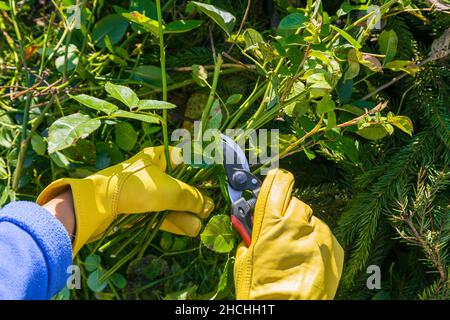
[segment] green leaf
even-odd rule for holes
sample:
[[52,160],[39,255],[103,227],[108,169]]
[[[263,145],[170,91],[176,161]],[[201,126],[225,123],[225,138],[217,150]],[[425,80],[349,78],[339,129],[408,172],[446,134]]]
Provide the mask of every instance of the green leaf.
[[359,49],[362,47],[352,36],[343,30],[339,28],[334,25],[331,25],[331,28],[337,32],[353,46],[354,48]]
[[41,136],[37,134],[33,134],[31,140],[32,149],[39,155],[43,156],[46,152],[47,148],[46,144],[44,140]]
[[94,44],[100,48],[105,48],[105,41],[104,39],[107,34],[112,44],[118,43],[125,34],[127,29],[128,25],[127,21],[117,14],[113,14],[105,17],[98,21],[95,25],[92,32],[92,37],[94,41]]
[[180,251],[186,249],[186,248],[188,244],[188,238],[186,237],[175,237],[171,248],[171,251]]
[[145,100],[140,100],[138,103],[138,110],[158,109],[172,109],[177,107],[177,106],[171,103],[163,101],[156,100],[144,99]]
[[150,135],[160,131],[161,130],[161,126],[152,126],[149,124],[145,122],[141,122],[141,126],[143,131],[145,135]]
[[235,241],[234,232],[231,226],[230,216],[226,215],[216,215],[211,218],[201,235],[201,240],[204,245],[211,250],[220,253],[228,253],[233,249]]
[[[70,43],[67,49],[67,65],[66,70],[69,71],[74,70],[78,64],[78,49],[75,45],[71,44]],[[55,60],[55,65],[56,69],[60,72],[64,72],[64,64],[66,60],[66,56],[65,53],[66,47],[64,46],[57,51],[57,56],[58,56]]]
[[124,111],[123,110],[119,110],[110,115],[113,117],[126,118],[138,120],[149,123],[159,123],[163,120],[158,116],[154,114],[146,113],[140,113]]
[[334,111],[328,111],[327,114],[327,124],[326,128],[329,129],[329,130],[334,128],[336,124],[336,115]]
[[112,62],[124,68],[128,65],[126,61],[118,56],[113,54],[109,54],[108,57]]
[[375,72],[382,72],[383,70],[382,66],[379,60],[375,57],[371,55],[367,54],[361,54],[359,58],[359,63],[367,67],[371,70]]
[[411,120],[406,116],[394,116],[390,118],[388,118],[388,122],[411,136],[412,136],[413,130],[413,124]]
[[229,105],[233,105],[239,103],[243,96],[242,94],[231,94],[226,100],[225,104]]
[[68,169],[70,168],[70,163],[68,159],[64,155],[62,152],[56,151],[57,152],[49,153],[49,155],[51,159],[57,166],[61,168]]
[[3,1],[0,1],[0,10],[9,11],[10,9],[9,5]]
[[378,140],[383,138],[388,135],[388,132],[385,127],[381,124],[374,124],[364,128],[358,130],[356,133],[364,138],[368,139],[369,140]]
[[[127,13],[123,13],[122,16],[123,17],[131,22],[138,24],[141,27],[146,31],[152,33],[155,37],[159,37],[159,24],[157,20],[154,20],[148,17],[137,11],[132,11],[134,12]],[[165,26],[163,26],[163,31],[165,28]]]
[[65,286],[57,295],[52,298],[52,300],[70,300],[71,294],[70,288],[69,290],[67,286]]
[[352,49],[348,51],[347,58],[349,66],[344,76],[344,80],[350,80],[354,78],[359,75],[360,70],[360,66],[358,56],[358,52],[356,49]]
[[100,267],[101,260],[100,256],[96,255],[92,255],[87,257],[84,263],[85,264],[85,268],[88,272],[92,272],[96,270]]
[[3,180],[8,179],[9,176],[7,170],[6,164],[3,158],[0,158],[0,180]]
[[284,110],[288,116],[292,117],[296,117],[299,118],[306,114],[310,109],[309,99],[305,98],[299,101],[293,102],[288,105],[284,108]]
[[170,233],[166,232],[162,232],[161,238],[160,241],[160,247],[165,251],[169,251],[172,245],[173,241],[173,237]]
[[337,91],[341,105],[349,102],[351,98],[353,91],[353,84],[354,84],[353,80],[343,80],[345,81],[340,81],[337,88]]
[[123,103],[131,109],[138,107],[139,99],[135,92],[131,89],[125,86],[113,84],[109,82],[108,81],[105,85],[105,89],[111,97],[115,98]]
[[137,11],[145,15],[146,16],[156,20],[157,18],[157,8],[154,2],[155,1],[143,0],[131,0],[130,3],[129,11],[131,12],[133,11]]
[[177,20],[179,21],[174,21],[170,23],[169,23],[165,26],[164,33],[170,34],[171,33],[182,33],[190,31],[197,28],[201,26],[203,22],[203,20]]
[[216,99],[211,107],[211,109],[209,115],[207,119],[206,128],[209,129],[219,129],[221,124],[221,122],[223,117],[219,99]]
[[398,41],[398,37],[395,31],[393,30],[388,31],[384,30],[385,31],[382,31],[379,37],[379,42],[380,52],[385,55],[384,61],[383,65],[384,64],[393,60],[397,52]]
[[279,24],[277,29],[277,33],[285,31],[293,30],[297,30],[297,29],[306,27],[308,21],[310,20],[303,13],[297,12],[296,13],[292,13],[283,18],[282,19]]
[[349,60],[349,66],[344,76],[344,80],[350,80],[354,78],[359,75],[360,69],[360,64],[356,62],[350,62]]
[[316,158],[316,153],[315,155],[314,151],[308,149],[304,149],[304,152],[305,154],[308,159],[308,160],[312,160]]
[[322,114],[330,112],[334,110],[335,108],[335,103],[328,94],[327,96],[323,97],[317,104],[316,112],[319,114]]
[[102,99],[101,99],[91,96],[85,94],[81,94],[76,96],[68,95],[72,98],[80,103],[85,106],[96,110],[101,111],[109,115],[118,110],[118,107],[115,105]]
[[328,94],[332,89],[331,85],[330,85],[326,79],[325,74],[321,72],[318,72],[307,77],[306,82],[307,80],[307,84],[311,84],[310,89],[310,96],[313,98],[322,97]]
[[120,289],[124,289],[126,287],[127,281],[125,277],[121,274],[120,273],[116,273],[112,275],[111,278],[112,283],[118,288]]
[[346,136],[340,136],[336,139],[328,141],[325,143],[327,147],[335,152],[345,155],[351,161],[356,164],[359,163],[359,156],[358,143],[357,139],[356,141]]
[[[148,83],[157,87],[161,87],[162,85],[161,74],[161,69],[158,67],[150,65],[144,65],[138,67],[131,72],[132,76],[134,80],[143,81]],[[170,82],[170,78],[167,78],[167,81]]]
[[229,36],[235,26],[236,18],[232,14],[222,9],[212,5],[198,2],[194,1],[189,2],[192,4],[199,10],[205,14],[221,27]]
[[397,60],[389,62],[385,66],[385,68],[395,71],[402,71],[407,73],[413,75],[420,71],[420,67],[418,65],[411,61],[405,60]]
[[194,64],[193,66],[192,64],[192,76],[194,80],[199,86],[204,87],[209,83],[207,83],[208,73],[205,67],[201,65]]
[[264,42],[262,35],[257,31],[253,29],[249,28],[244,31],[243,36],[245,44],[245,50],[248,50],[258,48],[258,44]]
[[0,206],[3,206],[9,199],[14,197],[14,192],[7,187],[9,186],[5,186],[1,184],[0,185]]
[[[17,129],[14,129],[15,125],[15,122],[11,120],[11,115],[9,115],[6,111],[0,110],[0,146],[8,149],[9,148],[14,144],[15,140],[16,133],[18,132]],[[2,125],[5,124],[5,126]]]
[[95,119],[91,119],[88,115],[84,115],[80,113],[76,113],[71,115],[63,117],[57,120],[49,128],[48,148],[48,152],[52,153],[56,151],[62,150],[74,144],[79,139],[83,139],[85,138],[99,127],[101,123],[100,120]]
[[131,124],[127,122],[121,122],[115,126],[115,141],[118,146],[123,150],[127,151],[131,151],[134,147],[137,141],[137,139],[138,135]]
[[353,6],[346,2],[344,2],[344,4],[343,2],[338,10],[337,9],[336,15],[339,17],[346,15],[352,10],[353,10],[354,6]]
[[97,293],[103,291],[106,287],[108,283],[107,281],[101,282],[99,280],[101,277],[101,271],[97,269],[88,276],[87,284],[90,290]]

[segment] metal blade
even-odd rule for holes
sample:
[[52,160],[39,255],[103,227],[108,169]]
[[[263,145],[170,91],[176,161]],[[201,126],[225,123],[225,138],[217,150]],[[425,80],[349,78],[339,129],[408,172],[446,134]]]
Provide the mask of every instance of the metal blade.
[[[225,169],[227,173],[228,178],[230,179],[230,173],[232,169],[238,169],[243,170],[250,171],[248,161],[243,151],[240,146],[227,136],[223,134],[221,134],[222,143],[223,147],[223,161]],[[228,182],[228,192],[232,203],[238,200],[242,197],[242,191],[239,191],[231,187],[231,186]]]
[[249,164],[244,152],[238,144],[233,140],[224,134],[220,134],[221,138],[223,142],[224,164],[230,165],[236,168],[245,170],[250,172]]

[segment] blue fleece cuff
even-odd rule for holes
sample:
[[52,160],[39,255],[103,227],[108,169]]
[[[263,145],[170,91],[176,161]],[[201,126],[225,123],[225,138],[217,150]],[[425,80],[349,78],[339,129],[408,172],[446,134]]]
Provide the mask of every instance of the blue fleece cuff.
[[65,286],[68,276],[67,269],[72,263],[72,247],[70,238],[62,223],[47,211],[35,203],[26,201],[17,201],[9,204],[1,209],[0,222],[9,222],[19,227],[31,235],[40,248],[46,260],[49,281],[47,295],[50,298],[60,291]]

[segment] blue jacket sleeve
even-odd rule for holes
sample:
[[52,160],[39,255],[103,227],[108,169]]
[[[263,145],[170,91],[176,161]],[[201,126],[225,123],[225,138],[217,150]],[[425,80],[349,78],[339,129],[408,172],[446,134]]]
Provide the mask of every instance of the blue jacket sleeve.
[[71,265],[72,257],[71,240],[63,225],[46,210],[33,202],[18,201],[9,204],[0,210],[0,299],[49,299],[57,293],[65,286],[68,276],[67,269]]

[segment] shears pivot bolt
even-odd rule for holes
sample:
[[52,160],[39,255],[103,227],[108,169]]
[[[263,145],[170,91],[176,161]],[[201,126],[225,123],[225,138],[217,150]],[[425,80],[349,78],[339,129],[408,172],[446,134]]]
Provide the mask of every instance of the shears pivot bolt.
[[234,173],[232,177],[233,181],[236,186],[241,187],[245,186],[247,182],[247,177],[245,173],[240,171],[238,171]]

